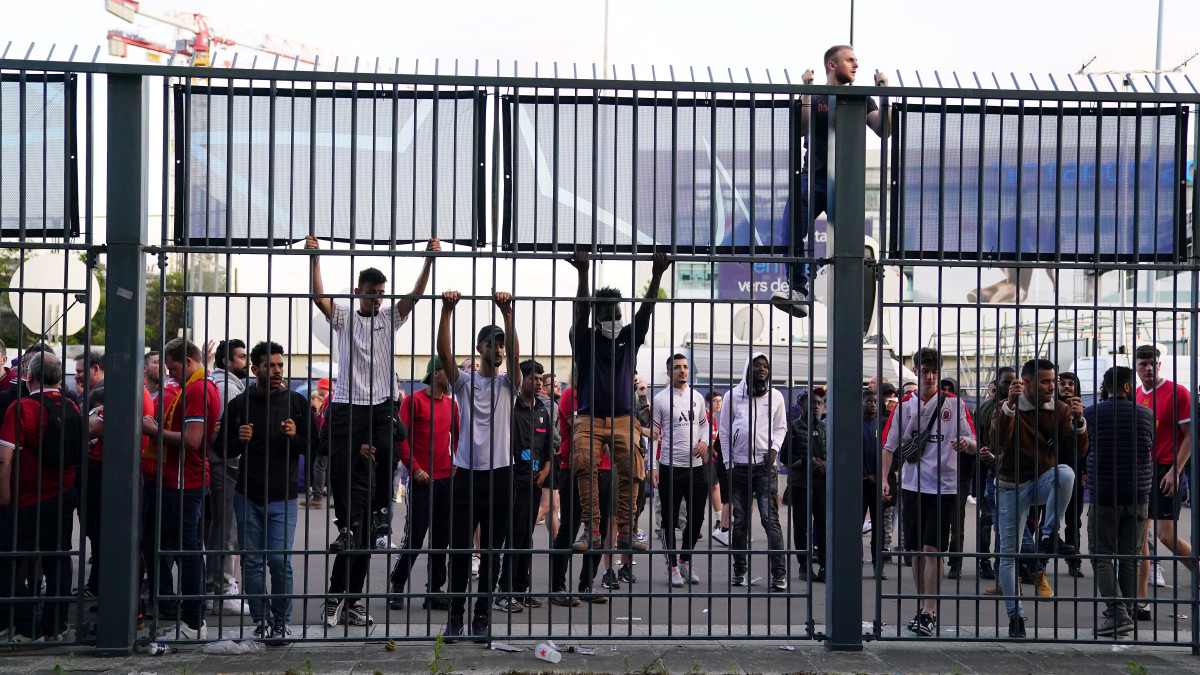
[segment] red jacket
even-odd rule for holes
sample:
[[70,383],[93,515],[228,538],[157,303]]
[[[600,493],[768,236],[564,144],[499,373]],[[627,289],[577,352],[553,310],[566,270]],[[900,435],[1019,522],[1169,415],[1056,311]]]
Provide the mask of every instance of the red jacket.
[[401,404],[398,416],[408,430],[407,439],[398,443],[398,456],[411,473],[414,465],[429,474],[435,480],[447,478],[451,476],[454,451],[458,441],[459,413],[458,404],[450,394],[443,395],[440,400],[432,400],[427,387],[405,397]]

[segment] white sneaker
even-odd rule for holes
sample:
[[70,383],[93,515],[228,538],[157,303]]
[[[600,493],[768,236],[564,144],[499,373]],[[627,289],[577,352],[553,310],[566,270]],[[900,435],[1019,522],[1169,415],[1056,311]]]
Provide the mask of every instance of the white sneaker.
[[1164,572],[1161,563],[1155,563],[1151,570],[1151,585],[1158,587],[1166,587],[1167,585]]
[[347,608],[345,614],[346,620],[348,624],[358,626],[367,626],[374,623],[373,619],[368,612],[363,602],[359,600]]
[[480,569],[480,557],[476,555],[472,555],[471,566],[471,572],[472,576],[478,577]]
[[236,598],[228,598],[219,602],[219,612],[213,612],[226,616],[240,616],[249,615],[250,611],[248,605],[244,600]]
[[862,525],[862,534],[866,534],[870,532],[872,528],[872,521],[869,519],[865,519]]
[[336,627],[344,617],[345,611],[345,605],[343,600],[330,598],[325,601],[323,610],[324,618],[324,622],[327,627]]
[[391,540],[387,535],[376,537],[375,544],[375,549],[394,550],[398,549],[398,545],[397,542]]
[[181,622],[169,627],[158,635],[156,639],[161,641],[170,640],[203,640],[207,639],[207,630],[206,623],[202,623],[198,629],[193,629]]
[[808,314],[807,302],[808,298],[793,290],[786,292],[779,291],[772,294],[770,301],[774,307],[790,314],[796,318],[806,318]]
[[968,495],[966,502],[969,504],[973,505],[977,504],[977,500],[975,496]]
[[679,570],[678,566],[668,566],[670,585],[675,588],[680,588],[684,586],[684,580]]
[[700,583],[700,579],[691,566],[689,562],[679,561],[677,566],[680,576],[689,583],[695,585]]
[[711,534],[711,538],[715,541],[727,547],[730,545],[730,530],[721,530],[720,526],[716,526]]

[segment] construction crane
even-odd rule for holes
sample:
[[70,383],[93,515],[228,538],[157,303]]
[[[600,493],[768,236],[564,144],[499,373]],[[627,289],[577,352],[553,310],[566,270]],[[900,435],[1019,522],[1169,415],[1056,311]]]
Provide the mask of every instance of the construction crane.
[[116,30],[108,30],[108,46],[110,55],[123,58],[127,56],[127,47],[131,45],[155,54],[178,54],[192,59],[193,65],[207,67],[213,63],[213,53],[219,46],[240,47],[309,64],[316,64],[316,50],[309,46],[266,34],[255,34],[222,25],[218,33],[210,27],[207,17],[199,13],[189,13],[171,10],[158,10],[139,0],[105,0],[106,11],[132,24],[140,17],[170,26],[191,35],[178,40],[171,46],[152,41],[135,32]]

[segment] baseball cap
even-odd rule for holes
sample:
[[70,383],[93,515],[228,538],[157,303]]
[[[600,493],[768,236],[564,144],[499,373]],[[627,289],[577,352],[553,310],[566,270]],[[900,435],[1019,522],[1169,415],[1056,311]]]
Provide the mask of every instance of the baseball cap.
[[500,326],[494,325],[484,326],[479,332],[476,342],[477,346],[486,342],[503,341],[505,335],[503,330]]
[[883,383],[879,385],[879,395],[881,398],[885,398],[889,396],[898,395],[898,392],[895,386],[890,383]]
[[432,375],[434,371],[441,368],[441,364],[440,357],[435,355],[428,361],[426,375],[421,382],[427,385],[431,383]]
[[331,389],[330,382],[329,378],[320,378],[317,383],[317,388],[327,390]]

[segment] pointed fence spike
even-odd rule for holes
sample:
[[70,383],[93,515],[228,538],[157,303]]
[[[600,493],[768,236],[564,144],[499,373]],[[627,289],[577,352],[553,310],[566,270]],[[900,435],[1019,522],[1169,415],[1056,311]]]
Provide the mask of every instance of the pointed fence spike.
[[35,46],[35,43],[31,42],[29,47],[24,58],[26,59],[24,60],[29,60],[29,58]]
[[72,50],[68,58],[68,62],[73,62],[76,54],[79,48],[76,44],[72,49]]

